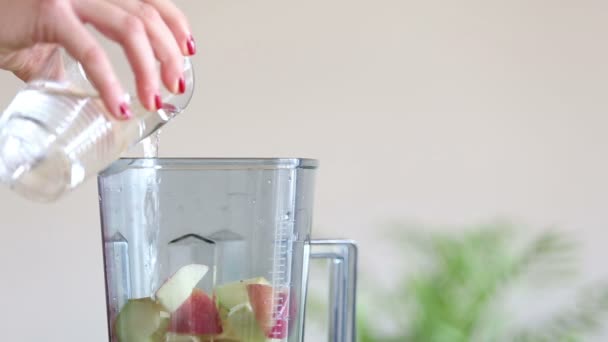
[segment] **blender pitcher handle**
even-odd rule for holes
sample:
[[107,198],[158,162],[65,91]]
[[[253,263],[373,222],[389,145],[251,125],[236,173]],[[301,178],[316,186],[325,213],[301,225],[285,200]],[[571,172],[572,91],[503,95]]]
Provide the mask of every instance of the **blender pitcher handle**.
[[328,341],[333,342],[352,342],[356,340],[356,297],[357,275],[357,257],[358,251],[356,243],[350,240],[314,240],[310,241],[311,249],[310,259],[326,259],[330,261],[330,265],[329,326],[329,332]]

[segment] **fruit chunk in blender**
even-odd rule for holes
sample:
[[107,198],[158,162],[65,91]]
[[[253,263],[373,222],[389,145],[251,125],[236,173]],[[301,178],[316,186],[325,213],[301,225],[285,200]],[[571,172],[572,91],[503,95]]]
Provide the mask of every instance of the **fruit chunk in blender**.
[[[287,307],[289,296],[287,291],[275,289],[262,277],[249,279],[220,286],[215,290],[218,303],[203,291],[195,287],[207,271],[207,267],[202,265],[189,265],[183,267],[164,283],[156,293],[156,302],[149,298],[132,300],[123,308],[116,321],[114,332],[119,342],[177,342],[238,341],[261,342],[286,338],[288,317]],[[276,310],[272,310],[274,303]]]
[[188,335],[217,335],[222,333],[222,327],[218,310],[215,303],[204,291],[195,288],[192,292],[190,297],[174,312],[171,315],[168,331],[179,334]]
[[[281,339],[285,338],[287,334],[288,312],[288,304],[289,296],[287,291],[281,291],[265,284],[249,284],[247,287],[248,297],[257,322],[259,326],[264,332],[267,337]],[[272,302],[276,299],[276,303]]]
[[234,307],[227,315],[223,322],[224,330],[222,337],[230,340],[254,342],[266,342],[266,336],[259,326],[255,318],[252,307],[247,302]]
[[[286,337],[287,333],[287,328],[288,314],[287,309],[289,296],[287,291],[278,290],[273,288],[265,278],[260,277],[227,284],[220,286],[216,289],[216,293],[221,311],[228,311],[227,317],[223,320],[228,336],[237,336],[241,337],[245,336],[250,339],[261,331],[263,335],[269,338],[276,338],[281,339]],[[252,330],[249,323],[251,319],[255,320],[257,328]],[[237,314],[232,323],[230,321],[231,314]],[[276,299],[276,303],[272,302]],[[273,303],[275,307],[273,311]]]
[[182,267],[159,288],[156,293],[156,298],[158,301],[168,312],[173,313],[191,296],[192,291],[208,271],[208,266],[196,264],[191,264]]
[[164,340],[163,336],[169,322],[167,317],[163,317],[161,313],[161,306],[149,298],[129,300],[125,305],[117,317],[114,326],[114,336],[121,342],[159,342]]
[[215,291],[219,303],[221,307],[227,310],[230,310],[237,306],[245,303],[249,303],[249,298],[247,289],[247,285],[252,284],[262,284],[269,285],[269,283],[264,277],[259,277],[226,284],[217,287]]
[[[192,264],[181,268],[171,277],[166,281],[156,293],[156,302],[150,298],[130,300],[122,309],[116,319],[114,326],[114,335],[119,342],[167,342],[166,332],[171,326],[176,317],[184,316],[184,314],[170,317],[170,313],[179,310],[183,305],[186,312],[193,302],[197,308],[201,306],[200,295],[192,296],[195,287],[208,271],[208,266]],[[216,313],[215,305],[209,298],[208,300]]]

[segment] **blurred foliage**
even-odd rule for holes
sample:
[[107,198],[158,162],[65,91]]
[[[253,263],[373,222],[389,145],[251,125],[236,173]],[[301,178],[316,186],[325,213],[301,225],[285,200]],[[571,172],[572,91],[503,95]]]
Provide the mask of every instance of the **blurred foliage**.
[[[512,324],[509,317],[518,316],[517,312],[508,312],[501,301],[514,285],[533,293],[540,288],[556,288],[575,278],[577,274],[577,244],[564,235],[554,231],[546,231],[528,240],[522,239],[509,224],[494,224],[451,233],[430,233],[426,230],[416,230],[396,229],[386,242],[403,251],[415,251],[418,257],[413,259],[410,255],[394,256],[417,261],[419,267],[414,270],[400,270],[404,275],[392,291],[370,287],[371,281],[360,287],[357,329],[359,342],[444,342],[499,341],[546,342],[553,341],[584,341],[601,327],[602,320],[608,309],[608,287],[599,284],[582,289],[569,306],[534,319],[534,325],[522,327]],[[377,306],[381,306],[382,318],[385,324],[378,324]],[[315,305],[316,317],[322,317],[320,305]],[[387,322],[394,329],[383,329]]]

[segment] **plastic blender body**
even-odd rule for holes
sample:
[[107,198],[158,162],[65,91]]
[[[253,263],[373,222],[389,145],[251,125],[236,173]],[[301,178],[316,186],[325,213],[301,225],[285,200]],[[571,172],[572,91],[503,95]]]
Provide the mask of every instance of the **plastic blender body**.
[[[199,338],[234,338],[238,341],[302,341],[305,291],[312,219],[313,195],[316,161],[301,159],[121,159],[99,176],[100,202],[104,247],[109,327],[112,341],[120,341],[116,329],[118,318],[130,301],[146,299],[157,302],[157,291],[181,268],[188,265],[207,265],[209,270],[196,287],[215,300],[222,327],[222,333]],[[260,322],[264,309],[271,321]],[[231,317],[238,317],[241,323],[228,323]],[[161,313],[174,321],[173,313]]]

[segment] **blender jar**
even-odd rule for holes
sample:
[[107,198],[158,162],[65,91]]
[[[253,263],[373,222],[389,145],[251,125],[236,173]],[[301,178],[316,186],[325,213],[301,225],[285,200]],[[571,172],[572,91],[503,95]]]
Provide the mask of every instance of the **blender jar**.
[[311,241],[313,190],[317,161],[304,159],[120,159],[98,177],[104,251],[109,333],[111,342],[212,341],[303,341],[308,263],[311,257],[331,259],[330,341],[354,341],[356,247],[351,241]]

